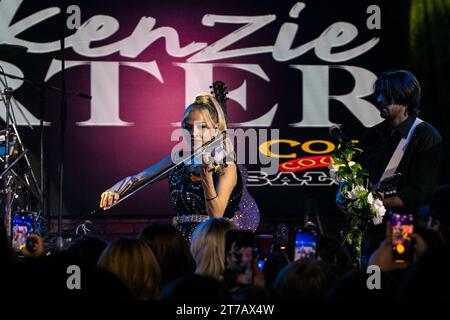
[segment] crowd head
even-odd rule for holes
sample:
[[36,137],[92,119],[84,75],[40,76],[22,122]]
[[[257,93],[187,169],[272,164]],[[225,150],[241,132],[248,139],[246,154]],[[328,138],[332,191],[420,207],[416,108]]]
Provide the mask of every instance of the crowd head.
[[191,244],[191,252],[196,263],[196,268],[195,273],[201,275],[210,276],[217,279],[221,279],[223,277],[225,268],[225,235],[227,231],[233,229],[233,224],[228,220],[224,218],[214,218],[204,222],[197,227],[193,234]]
[[[226,253],[227,233],[236,229],[230,220],[223,218],[210,218],[197,226],[190,242],[178,233],[174,226],[155,224],[145,227],[137,238],[120,238],[108,243],[96,237],[85,237],[77,239],[63,253],[39,250],[39,254],[23,251],[24,257],[19,259],[9,244],[3,220],[0,224],[1,293],[14,297],[24,295],[28,286],[43,288],[46,297],[105,298],[217,301],[236,300],[280,301],[285,300],[334,299],[392,299],[449,298],[450,277],[447,270],[450,266],[449,219],[449,207],[450,185],[439,187],[433,194],[426,211],[429,216],[428,224],[416,227],[412,236],[414,253],[411,260],[404,263],[397,263],[394,258],[390,223],[370,227],[365,233],[360,261],[354,258],[340,240],[327,235],[318,235],[314,254],[299,258],[289,252],[273,245],[262,268],[258,268],[257,250],[241,259],[250,257],[251,279],[244,285],[236,283],[232,286],[228,283]],[[66,285],[68,265],[76,265],[83,269],[82,291],[69,291]],[[369,266],[379,268],[381,288],[375,291],[368,288]],[[38,241],[38,246],[43,246],[44,241]]]
[[126,284],[131,294],[137,299],[154,299],[158,297],[161,283],[161,273],[159,264],[154,254],[144,240],[132,239],[119,239],[109,244],[103,252],[98,261],[98,266],[114,274]]

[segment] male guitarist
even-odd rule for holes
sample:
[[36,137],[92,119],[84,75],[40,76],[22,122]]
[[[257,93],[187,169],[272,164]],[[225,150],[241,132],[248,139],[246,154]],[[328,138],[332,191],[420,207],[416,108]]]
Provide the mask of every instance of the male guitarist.
[[398,70],[400,71],[383,72],[374,85],[374,93],[381,116],[385,120],[379,124],[366,130],[360,141],[359,146],[364,151],[361,155],[359,161],[369,173],[369,181],[372,186],[382,185],[386,179],[391,177],[396,173],[398,177],[396,188],[396,193],[392,196],[383,198],[383,202],[386,209],[406,213],[416,213],[420,207],[426,203],[431,192],[438,186],[442,144],[442,137],[430,124],[423,121],[417,117],[421,94],[420,86],[415,76],[408,71]]

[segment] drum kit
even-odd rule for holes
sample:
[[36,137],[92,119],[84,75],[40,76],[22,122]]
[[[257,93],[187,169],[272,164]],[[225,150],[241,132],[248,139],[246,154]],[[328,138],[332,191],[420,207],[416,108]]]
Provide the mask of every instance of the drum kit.
[[[43,154],[44,142],[44,90],[48,89],[62,93],[62,114],[65,115],[67,94],[75,95],[84,98],[90,99],[90,96],[82,93],[66,90],[63,76],[62,89],[46,83],[6,73],[0,62],[0,114],[4,115],[5,127],[0,132],[0,214],[5,225],[9,240],[14,244],[16,236],[15,231],[23,229],[22,226],[15,226],[13,221],[32,220],[32,227],[27,224],[28,231],[42,235],[47,227],[44,214],[47,210],[46,205],[46,197],[44,175],[44,158]],[[17,110],[23,114],[19,105],[15,103],[13,89],[8,86],[8,79],[21,80],[39,89],[40,94],[40,182],[37,178],[29,160],[28,151],[25,147],[16,123],[15,111]],[[8,44],[0,44],[0,59],[20,57],[28,51],[26,47]],[[60,207],[62,207],[62,161],[64,154],[61,150],[60,168]],[[61,239],[61,231],[62,210],[59,210],[58,223],[58,235]],[[64,150],[64,131],[60,131],[62,150]],[[61,118],[62,124],[65,128],[65,119]],[[62,242],[60,238],[56,241]],[[64,67],[61,73],[64,74]],[[28,219],[19,218],[20,216]]]
[[[0,131],[0,161],[1,171],[0,176],[1,186],[0,190],[1,198],[1,207],[2,217],[10,240],[13,241],[15,227],[12,225],[14,221],[18,221],[18,216],[27,217],[31,217],[34,223],[30,231],[40,234],[44,232],[46,227],[43,218],[43,186],[37,182],[36,176],[30,162],[28,155],[28,149],[25,148],[19,131],[16,124],[15,109],[20,108],[14,105],[14,94],[13,89],[9,87],[8,82],[9,78],[26,80],[25,79],[8,74],[4,70],[0,64],[0,85],[1,89],[0,96],[2,104],[5,109],[5,128]],[[27,52],[27,47],[7,44],[0,44],[0,58],[4,58],[17,57]]]

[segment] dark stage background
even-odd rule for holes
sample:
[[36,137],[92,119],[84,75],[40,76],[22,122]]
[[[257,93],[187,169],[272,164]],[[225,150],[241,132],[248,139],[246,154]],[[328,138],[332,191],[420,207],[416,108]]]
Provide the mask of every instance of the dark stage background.
[[[335,143],[327,131],[331,123],[341,123],[351,138],[357,140],[363,129],[380,121],[377,110],[371,105],[370,88],[377,74],[385,70],[406,68],[416,73],[424,91],[422,118],[432,123],[444,136],[448,159],[449,81],[449,1],[303,1],[306,5],[296,17],[295,1],[101,1],[66,1],[65,6],[76,4],[81,10],[81,29],[66,30],[67,88],[93,95],[92,101],[69,96],[65,162],[64,215],[69,216],[83,215],[98,207],[100,193],[123,177],[136,173],[165,156],[177,142],[170,139],[174,126],[181,118],[184,108],[196,93],[208,91],[211,80],[223,80],[233,92],[228,103],[229,117],[235,128],[280,129],[280,154],[287,156],[281,162],[312,156],[326,156]],[[6,71],[59,86],[59,41],[62,27],[57,15],[63,1],[2,1],[0,5],[0,42],[24,45],[30,49],[26,55],[0,59]],[[314,200],[320,213],[327,216],[339,215],[333,203],[337,186],[328,179],[326,167],[265,176],[261,175],[261,164],[248,166],[250,172],[249,189],[259,205],[263,220],[295,219],[303,215],[309,198]],[[45,120],[50,123],[45,132],[45,154],[50,214],[57,215],[57,174],[60,95],[46,90]],[[167,183],[162,181],[145,189],[111,211],[110,215],[172,215]],[[15,98],[29,113],[28,119],[35,122],[33,131],[22,123],[20,127],[25,143],[36,159],[39,153],[39,129],[36,124],[39,113],[39,91],[26,82],[10,81],[16,91]],[[343,45],[327,50],[334,37],[327,31],[333,24],[341,40],[355,32],[354,39]],[[374,11],[366,12],[370,4],[380,7],[381,29],[369,28]],[[215,48],[223,52],[216,55],[207,47],[217,41]],[[279,35],[297,25],[297,33]],[[446,166],[442,181],[448,181],[449,171]],[[354,98],[350,101],[342,99],[346,95]],[[229,44],[221,44],[232,36]]]

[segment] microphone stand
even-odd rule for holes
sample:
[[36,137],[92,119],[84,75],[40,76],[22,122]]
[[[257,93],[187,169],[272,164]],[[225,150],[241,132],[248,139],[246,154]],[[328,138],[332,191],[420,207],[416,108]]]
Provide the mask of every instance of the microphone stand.
[[336,152],[341,155],[346,165],[346,169],[350,170],[349,165],[347,159],[343,154],[343,149],[350,149],[355,150],[355,146],[351,139],[347,137],[342,128],[342,125],[334,125],[328,129],[331,136],[335,138],[339,141],[340,145],[339,149]]
[[[45,128],[44,124],[45,106],[45,89],[42,85],[39,88],[39,109],[40,117],[39,115],[40,124],[40,188],[41,190],[39,202],[40,204],[40,211],[36,220],[39,221],[39,218],[47,212],[47,195],[45,187],[45,176],[44,172],[45,168],[44,163],[45,159],[44,158],[44,152],[45,132],[44,128]],[[48,212],[46,218],[50,218]]]
[[6,110],[5,123],[6,127],[5,136],[5,144],[4,161],[3,165],[4,171],[2,175],[3,182],[4,202],[4,213],[5,225],[7,233],[8,238],[12,241],[12,213],[11,206],[13,197],[12,196],[12,190],[9,185],[10,179],[10,175],[9,170],[13,167],[9,165],[9,154],[10,120],[10,115],[11,101],[13,90],[5,84],[5,88],[3,94],[4,98],[3,98]]
[[14,165],[24,157],[28,151],[26,148],[14,161],[10,163],[10,164],[0,175],[0,179],[10,171]]
[[[58,235],[56,241],[56,249],[61,252],[64,248],[64,242],[62,236],[62,222],[63,200],[64,168],[65,142],[65,135],[67,119],[67,99],[65,75],[65,53],[64,55],[65,47],[65,10],[61,10],[60,16],[61,24],[60,52],[61,58],[61,88],[62,92],[61,97],[60,129],[59,136],[60,143],[59,150],[58,177],[59,175],[58,211]],[[63,8],[66,8],[64,0]]]

